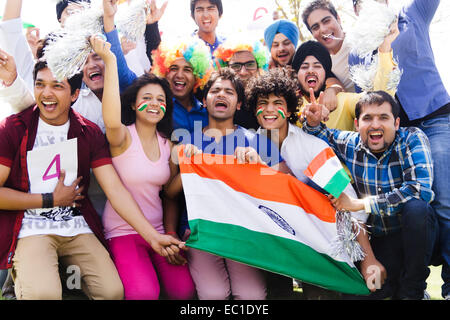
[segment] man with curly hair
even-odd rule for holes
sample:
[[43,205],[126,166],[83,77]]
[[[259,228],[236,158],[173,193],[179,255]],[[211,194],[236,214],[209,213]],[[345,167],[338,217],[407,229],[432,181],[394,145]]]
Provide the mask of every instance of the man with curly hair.
[[210,75],[213,70],[211,56],[209,48],[200,39],[192,38],[184,42],[162,42],[158,49],[154,51],[152,56],[154,63],[152,72],[159,76],[165,77],[169,82],[174,98],[173,123],[174,129],[183,128],[193,133],[196,121],[201,129],[208,124],[208,117],[206,109],[202,106],[201,101],[194,95],[198,90],[202,90]]
[[[261,128],[257,133],[267,134],[280,150],[280,154],[295,177],[308,185],[318,188],[304,173],[311,161],[320,153],[330,146],[322,140],[305,132],[295,125],[297,121],[297,98],[296,94],[297,84],[294,73],[287,69],[275,68],[257,78],[252,79],[247,87],[246,94],[249,107],[256,115]],[[361,264],[361,271],[370,288],[374,289],[369,282],[371,278],[370,266],[378,266],[381,271],[386,269],[376,260],[369,243],[367,232],[360,232],[357,239],[366,255]],[[336,293],[309,286],[304,286],[304,293],[311,298],[310,292],[315,291],[315,299],[322,298],[337,298]],[[364,224],[367,218],[364,212],[354,212],[354,217]],[[356,193],[350,184],[343,192],[356,198]]]

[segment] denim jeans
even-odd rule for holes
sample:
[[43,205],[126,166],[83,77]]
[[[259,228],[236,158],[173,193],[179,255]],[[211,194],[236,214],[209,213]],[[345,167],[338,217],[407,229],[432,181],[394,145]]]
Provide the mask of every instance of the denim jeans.
[[434,164],[434,175],[433,190],[435,193],[435,199],[432,204],[437,216],[439,224],[439,248],[442,258],[442,278],[444,282],[442,289],[442,296],[450,295],[450,202],[450,114],[435,117],[431,119],[422,122],[418,127],[424,131],[430,141],[432,156]]
[[344,296],[344,299],[363,299],[376,300],[388,298],[399,299],[422,299],[426,285],[426,280],[429,275],[429,264],[437,237],[438,227],[435,213],[431,205],[422,200],[412,199],[405,204],[401,214],[401,230],[385,235],[377,237],[371,237],[370,242],[376,259],[386,268],[387,274],[387,279],[380,289],[368,296]]

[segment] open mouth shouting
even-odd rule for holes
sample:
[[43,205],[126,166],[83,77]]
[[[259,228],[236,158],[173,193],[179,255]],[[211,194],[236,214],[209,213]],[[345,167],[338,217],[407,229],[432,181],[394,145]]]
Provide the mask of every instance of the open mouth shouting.
[[55,110],[56,110],[58,103],[55,101],[46,100],[42,100],[41,103],[43,106],[46,112],[51,112]]
[[305,77],[305,81],[307,85],[308,88],[312,88],[315,89],[317,87],[318,83],[318,76],[314,74],[310,74]]
[[216,110],[220,111],[224,111],[228,109],[228,105],[226,101],[222,100],[217,100],[214,105]]
[[103,77],[101,72],[99,71],[94,71],[90,73],[89,74],[88,76],[91,81],[98,81],[102,80]]
[[180,91],[184,90],[186,87],[186,82],[182,81],[175,81],[174,84],[174,89]]
[[208,28],[210,27],[212,23],[211,19],[204,19],[206,20],[202,20],[202,22],[201,22],[204,28]]
[[368,134],[369,141],[373,144],[378,144],[382,142],[383,140],[383,131],[381,130],[370,130]]

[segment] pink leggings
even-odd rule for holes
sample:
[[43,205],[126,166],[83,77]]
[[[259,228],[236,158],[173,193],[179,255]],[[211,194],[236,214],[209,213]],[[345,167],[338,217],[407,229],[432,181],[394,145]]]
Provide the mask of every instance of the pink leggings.
[[115,265],[123,284],[125,300],[158,300],[160,292],[160,284],[166,294],[168,299],[179,299],[183,300],[192,299],[195,293],[195,288],[187,265],[182,266],[169,264],[165,258],[156,253],[144,239],[138,233],[129,235],[114,237],[109,240],[109,244]]

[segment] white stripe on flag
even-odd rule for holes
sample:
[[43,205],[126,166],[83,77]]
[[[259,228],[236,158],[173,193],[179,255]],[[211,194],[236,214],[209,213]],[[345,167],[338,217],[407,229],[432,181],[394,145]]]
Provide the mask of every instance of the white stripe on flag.
[[329,159],[317,170],[312,179],[316,184],[323,188],[323,187],[327,185],[336,173],[342,169],[342,165],[337,157],[333,157]]
[[[288,204],[258,199],[241,192],[237,192],[222,181],[201,177],[196,174],[182,174],[183,183],[188,209],[188,220],[201,219],[221,223],[237,225],[253,231],[261,232],[301,242],[320,253],[330,255],[330,245],[336,235],[336,225],[332,223],[322,221],[312,214],[308,214],[300,207]],[[279,214],[295,232],[294,236],[276,223],[262,210],[258,208],[259,204]],[[346,255],[332,258],[353,266],[353,264]]]

